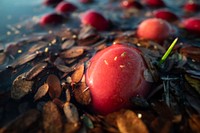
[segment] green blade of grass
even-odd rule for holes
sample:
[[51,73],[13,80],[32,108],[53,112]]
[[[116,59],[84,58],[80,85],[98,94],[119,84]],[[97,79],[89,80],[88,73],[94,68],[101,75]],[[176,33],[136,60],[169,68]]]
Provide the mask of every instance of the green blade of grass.
[[159,65],[161,65],[167,58],[171,52],[176,43],[177,43],[178,39],[177,37],[172,43],[168,49],[162,57],[160,61],[159,60]]

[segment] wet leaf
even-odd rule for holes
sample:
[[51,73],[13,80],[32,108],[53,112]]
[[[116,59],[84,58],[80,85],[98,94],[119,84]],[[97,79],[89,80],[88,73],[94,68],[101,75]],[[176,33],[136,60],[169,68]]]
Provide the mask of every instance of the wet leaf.
[[20,99],[27,94],[32,90],[32,87],[34,82],[32,81],[27,81],[24,76],[25,76],[25,73],[24,73],[20,75],[13,81],[13,83],[11,91],[11,98],[16,99]]
[[94,128],[94,125],[92,121],[87,115],[83,114],[81,117],[81,118],[83,122],[86,126],[86,127],[90,129]]
[[199,133],[200,129],[200,116],[198,115],[193,115],[189,118],[188,122],[189,120],[189,125],[193,133]]
[[82,79],[84,72],[84,64],[82,64],[78,66],[75,71],[72,75],[72,77],[71,75],[72,81],[73,83],[77,83]]
[[190,85],[200,94],[200,79],[194,78],[196,77],[191,77],[190,75],[186,74],[185,73],[185,78]]
[[66,94],[66,102],[69,102],[71,99],[70,89],[69,91],[68,87],[65,92]]
[[189,58],[191,58],[199,62],[200,62],[200,47],[194,46],[186,46],[182,48],[181,47],[180,53],[185,56]]
[[47,67],[48,64],[44,62],[36,64],[33,68],[26,73],[26,79],[28,80],[32,80],[34,78]]
[[60,83],[60,82],[59,78],[55,75],[52,74],[48,76],[47,79],[46,83],[49,85],[49,94],[52,99],[60,97],[62,90]]
[[49,85],[46,83],[44,84],[39,88],[34,96],[34,101],[38,100],[39,99],[45,95],[46,95],[47,91],[48,93]]
[[40,112],[36,110],[30,110],[26,112],[20,116],[14,121],[13,121],[9,124],[0,130],[1,133],[23,133],[27,131],[29,129],[34,127],[35,128],[39,128],[39,123],[38,121],[40,117]]
[[64,104],[60,99],[56,98],[53,99],[53,103],[55,103],[59,108],[63,108]]
[[62,50],[63,50],[71,48],[75,43],[75,41],[73,40],[67,40],[63,43],[62,44],[61,46]]
[[68,122],[71,123],[78,124],[79,120],[79,116],[78,111],[74,104],[67,102],[64,104],[63,111],[64,109],[64,113]]
[[60,57],[63,58],[73,58],[81,56],[84,52],[84,49],[81,47],[74,47],[68,50],[66,50],[60,53]]
[[57,69],[61,71],[61,72],[68,73],[74,71],[74,69],[70,67],[68,67],[64,65],[56,65]]
[[24,64],[31,61],[32,60],[37,56],[37,53],[29,54],[27,54],[27,53],[23,55],[15,61],[12,65],[12,67],[16,68],[14,67],[16,67]]
[[33,53],[42,49],[43,48],[47,47],[49,43],[48,42],[40,41],[39,42],[38,41],[36,45],[35,43],[32,47],[30,47],[28,51],[29,53]]
[[116,119],[117,125],[119,129],[120,132],[123,133],[131,133],[129,132],[136,133],[140,133],[138,132],[144,133],[148,133],[148,130],[146,126],[141,119],[139,119],[135,113],[130,110],[125,110],[127,111],[121,112],[120,113],[117,117]]
[[48,102],[44,105],[43,110],[43,127],[45,132],[48,133],[61,133],[63,125],[62,122],[61,115],[56,105],[52,102]]
[[67,122],[64,126],[64,133],[77,133],[81,127],[80,128],[80,124],[68,123]]
[[88,105],[91,101],[91,97],[89,89],[86,84],[85,82],[81,82],[77,87],[77,88],[74,89],[74,96],[77,102],[83,105]]

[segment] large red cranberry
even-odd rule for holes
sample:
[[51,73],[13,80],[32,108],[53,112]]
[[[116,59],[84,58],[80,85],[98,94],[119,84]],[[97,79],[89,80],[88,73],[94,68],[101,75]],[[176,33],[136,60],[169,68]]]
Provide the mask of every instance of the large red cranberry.
[[153,15],[157,18],[159,18],[170,22],[174,21],[178,19],[178,16],[174,13],[167,9],[157,9],[159,10],[155,10],[153,13]]
[[142,9],[143,8],[142,4],[137,1],[133,0],[122,0],[120,4],[122,8],[127,9],[131,8]]
[[148,19],[147,19],[141,22],[138,27],[137,32],[137,36],[142,39],[154,40],[155,41],[161,42],[169,37],[171,33],[172,29],[170,24],[166,21],[161,19],[155,18],[150,18]]
[[182,24],[184,28],[190,32],[197,34],[200,34],[200,17],[193,17],[183,20]]
[[163,0],[143,0],[145,4],[151,7],[164,7],[165,5],[165,4]]
[[200,4],[198,4],[194,2],[188,1],[190,2],[186,2],[183,7],[186,12],[195,12],[199,10],[200,6]]
[[52,24],[50,25],[55,24],[59,24],[63,22],[64,18],[64,17],[58,14],[54,13],[50,13],[48,14],[47,14],[41,17],[39,22],[41,26],[49,25]]
[[106,20],[104,16],[97,12],[93,10],[89,10],[87,11],[81,15],[81,20],[82,24],[87,25],[89,25],[100,31],[103,31],[108,29],[109,27],[109,21],[107,19]]
[[91,94],[92,98],[92,102],[91,104],[94,110],[99,113],[104,115],[118,110],[122,108],[130,107],[130,102],[129,100],[133,97],[139,96],[144,97],[146,96],[149,90],[149,84],[145,81],[144,76],[144,72],[147,68],[142,58],[141,53],[138,49],[128,46],[120,44],[113,44],[113,45],[97,53],[90,61],[89,67],[87,68],[86,75],[86,82],[89,87]]
[[60,3],[56,6],[56,11],[59,13],[65,14],[68,13],[75,11],[77,8],[74,4],[67,2],[64,1]]

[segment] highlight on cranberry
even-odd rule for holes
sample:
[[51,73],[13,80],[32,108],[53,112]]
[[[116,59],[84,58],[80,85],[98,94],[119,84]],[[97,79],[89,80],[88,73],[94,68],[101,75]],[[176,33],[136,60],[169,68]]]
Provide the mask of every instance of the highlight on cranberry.
[[50,14],[46,14],[40,18],[39,24],[42,26],[51,25],[55,24],[59,24],[63,22],[64,21],[64,17],[61,15],[54,13],[48,13]]
[[142,4],[137,1],[133,0],[122,0],[120,4],[122,8],[127,9],[134,8],[138,9],[142,9],[143,8]]
[[103,15],[98,12],[94,10],[89,10],[85,12],[81,15],[81,23],[84,25],[89,25],[93,27],[97,30],[102,31],[107,30],[109,27],[109,22]]
[[163,0],[143,0],[145,4],[151,7],[164,7],[165,5],[165,4]]
[[69,2],[64,1],[62,2],[61,2],[57,5],[55,10],[59,13],[64,14],[72,12],[76,10],[77,8],[75,5]]
[[159,18],[170,22],[174,21],[178,19],[178,16],[174,13],[167,9],[157,9],[159,10],[155,10],[153,13],[153,16],[157,18]]
[[116,111],[122,108],[127,108],[131,106],[130,99],[137,96],[144,97],[148,94],[149,90],[149,83],[145,80],[144,76],[144,72],[147,68],[139,50],[130,46],[125,45],[121,44],[113,44],[113,45],[99,52],[94,56],[92,58],[86,71],[86,82],[90,90],[92,99],[91,105],[94,110],[98,113],[105,115],[112,112]]
[[142,39],[153,40],[159,42],[161,42],[168,38],[171,34],[172,29],[170,24],[166,21],[161,19],[155,18],[151,18],[147,19],[141,22],[138,27],[136,33],[137,31],[137,36]]
[[186,19],[182,21],[183,28],[184,28],[188,31],[192,33],[199,34],[200,34],[200,17],[193,17]]
[[185,3],[183,7],[183,9],[187,12],[195,12],[200,10],[199,7],[200,9],[200,4],[198,4],[192,1],[189,1]]
[[49,6],[54,6],[61,2],[62,1],[64,0],[44,0],[43,3],[44,5]]

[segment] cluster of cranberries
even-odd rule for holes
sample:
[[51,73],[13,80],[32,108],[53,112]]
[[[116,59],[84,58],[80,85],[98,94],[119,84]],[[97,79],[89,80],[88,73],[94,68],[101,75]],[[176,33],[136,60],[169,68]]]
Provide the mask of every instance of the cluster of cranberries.
[[[86,71],[86,82],[90,90],[92,98],[92,106],[95,111],[101,114],[106,114],[117,110],[126,107],[130,107],[130,98],[136,96],[145,97],[148,93],[150,89],[149,84],[144,77],[144,72],[148,69],[138,49],[122,44],[113,44],[113,45],[99,52],[91,59],[88,67]],[[152,17],[144,20],[138,25],[136,32],[137,37],[143,39],[151,40],[161,42],[170,37],[173,32],[172,23],[180,20],[179,16],[168,9],[165,2],[161,0],[145,0],[141,1],[131,0],[122,0],[120,5],[124,10],[134,8],[140,10],[146,7],[143,6],[146,5],[151,8],[162,8],[152,11]],[[67,14],[74,11],[78,8],[71,3],[60,0],[45,0],[45,5],[53,4],[58,6],[55,7],[56,13],[48,14],[42,17],[40,21],[41,25],[60,23],[63,21],[63,14]],[[93,27],[99,31],[104,31],[110,29],[110,24],[108,20],[100,13],[91,9],[80,15],[81,23],[84,25],[89,25]],[[183,28],[193,33],[200,34],[200,17],[191,17],[180,21]],[[195,12],[199,9],[199,5],[196,3],[187,2],[183,7],[184,11],[189,12]],[[79,0],[84,3],[91,2],[91,0]]]

